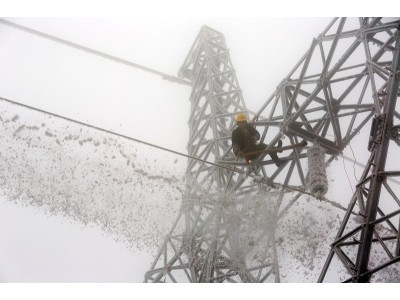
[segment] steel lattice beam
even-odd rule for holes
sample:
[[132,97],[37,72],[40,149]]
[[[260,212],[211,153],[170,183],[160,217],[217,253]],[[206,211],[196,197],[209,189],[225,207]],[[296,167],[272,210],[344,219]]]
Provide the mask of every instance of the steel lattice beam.
[[[397,130],[394,126],[397,99],[399,95],[400,71],[400,45],[399,22],[396,30],[392,33],[397,42],[392,49],[393,55],[391,66],[386,70],[387,80],[381,92],[384,96],[375,106],[376,117],[371,128],[371,137],[370,146],[371,156],[353,197],[348,211],[335,240],[325,265],[318,281],[323,282],[335,253],[346,268],[350,276],[344,282],[369,282],[374,274],[400,261],[399,226],[400,202],[396,194],[387,181],[390,177],[400,175],[395,171],[386,172],[386,161],[391,140],[397,141]],[[359,225],[351,228],[350,212],[355,211],[360,215]],[[371,255],[372,248],[380,248],[380,257]],[[386,190],[387,196],[381,191]],[[358,208],[354,205],[358,203]]]

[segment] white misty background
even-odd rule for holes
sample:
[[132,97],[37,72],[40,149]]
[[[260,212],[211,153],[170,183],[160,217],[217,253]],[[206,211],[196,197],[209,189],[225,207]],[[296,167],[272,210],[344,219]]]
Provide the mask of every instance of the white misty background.
[[[142,282],[155,254],[177,215],[185,186],[186,159],[163,151],[41,113],[0,101],[0,242],[0,282]],[[188,136],[189,97],[191,88],[162,80],[152,75],[0,25],[0,96],[184,153]],[[18,18],[9,20],[174,75],[182,64],[201,26],[205,24],[223,33],[229,47],[232,61],[248,108],[255,112],[307,50],[311,42],[328,24],[330,18],[218,19],[43,19]],[[277,235],[281,278],[283,282],[316,282],[345,211],[303,195],[279,221]],[[329,191],[326,197],[347,207],[355,184],[363,169],[360,165],[340,158],[328,168]],[[357,136],[352,143],[358,163],[366,162],[368,129]],[[336,276],[327,280],[337,281],[346,277],[339,267]],[[343,155],[353,157],[351,150],[346,148]],[[383,274],[382,281],[389,281]]]

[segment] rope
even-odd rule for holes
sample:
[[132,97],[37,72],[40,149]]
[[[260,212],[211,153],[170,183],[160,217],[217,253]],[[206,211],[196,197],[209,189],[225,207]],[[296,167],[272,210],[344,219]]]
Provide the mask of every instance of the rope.
[[170,75],[164,73],[141,65],[119,58],[96,50],[74,43],[51,35],[17,24],[0,18],[0,23],[7,26],[29,33],[40,37],[45,38],[64,45],[86,52],[115,62],[119,63],[151,73],[162,77],[162,79],[181,84],[186,85],[191,85],[191,83],[180,78]]
[[350,143],[349,142],[350,149],[352,153],[354,160],[353,167],[354,177],[358,183],[361,180],[357,178],[356,174],[355,165],[357,162],[357,160],[355,156],[354,152]]
[[343,167],[345,171],[348,182],[351,188],[353,194],[354,194],[354,190],[352,185],[350,181],[349,175],[348,175],[344,160],[344,159],[342,156]]
[[59,118],[83,126],[97,130],[112,135],[119,137],[155,148],[181,156],[191,159],[220,168],[244,175],[252,178],[258,183],[263,184],[276,189],[281,188],[289,191],[302,193],[327,202],[345,211],[348,210],[336,202],[328,200],[324,197],[313,194],[305,191],[301,189],[284,185],[278,184],[271,182],[267,181],[264,177],[253,175],[248,172],[215,163],[195,157],[173,150],[141,140],[134,138],[92,125],[66,117],[24,104],[8,99],[0,97],[0,100],[19,106],[42,113],[50,115],[54,117]]

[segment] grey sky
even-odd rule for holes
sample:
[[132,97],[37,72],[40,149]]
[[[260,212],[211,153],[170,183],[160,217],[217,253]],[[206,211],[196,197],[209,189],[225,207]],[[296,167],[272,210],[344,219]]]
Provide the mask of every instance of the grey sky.
[[[3,96],[80,120],[108,128],[112,128],[128,135],[165,145],[181,151],[186,148],[189,87],[162,80],[154,75],[137,70],[13,29],[1,26],[0,30],[5,43],[0,51],[2,68],[8,71],[1,74]],[[202,18],[180,19],[41,19],[14,19],[15,22],[47,33],[175,76],[201,27],[206,24],[225,34],[226,39],[248,109],[256,110],[274,90],[276,86],[309,47],[311,41],[329,21],[329,18],[291,19]],[[174,138],[168,135],[158,133],[168,122],[176,133]],[[19,82],[24,82],[25,89],[18,88]],[[145,131],[141,129],[144,122],[149,129]],[[275,58],[282,57],[285,63]],[[33,78],[27,70],[34,73]]]
[[[153,75],[121,65],[0,25],[0,92],[0,96],[69,117],[176,150],[185,152],[188,133],[187,126],[190,88],[163,80]],[[164,18],[142,19],[91,19],[61,18],[51,19],[12,18],[8,20],[93,48],[172,75],[176,74],[201,26],[208,25],[224,34],[246,103],[250,110],[257,110],[307,49],[313,37],[317,36],[331,19],[327,18],[275,18],[271,19],[239,18]],[[47,271],[43,278],[61,275],[53,273],[51,265],[58,264],[65,256],[60,254],[68,245],[79,244],[82,248],[70,248],[68,262],[61,266],[66,277],[59,277],[61,281],[112,281],[111,276],[115,275],[115,281],[141,281],[143,274],[133,278],[130,272],[136,262],[142,271],[147,260],[138,261],[146,255],[132,255],[122,246],[102,236],[97,229],[82,228],[73,224],[69,228],[56,219],[45,219],[25,208],[15,208],[2,200],[1,218],[6,226],[26,219],[28,227],[21,227],[15,236],[7,236],[3,230],[2,236],[10,249],[29,249],[33,239],[43,239],[28,254],[22,250],[21,255],[27,255],[17,271],[0,273],[0,281],[18,281],[18,274],[13,278],[11,274],[24,273],[28,279],[37,276],[36,270]],[[97,261],[107,261],[106,256],[119,257],[111,275],[106,264],[90,268]],[[3,258],[0,270],[15,268]],[[88,265],[84,273],[76,263],[85,260]],[[32,226],[36,226],[40,235],[30,236]],[[44,243],[59,238],[57,243]],[[64,239],[72,239],[70,244]]]
[[[0,64],[3,71],[0,75],[0,86],[1,96],[55,113],[179,151],[185,152],[188,135],[187,124],[189,113],[189,87],[170,82],[148,73],[122,65],[1,25],[0,34],[3,44],[0,50]],[[11,18],[10,21],[161,71],[172,75],[176,74],[202,25],[208,25],[224,34],[245,100],[249,109],[256,111],[307,49],[311,41],[329,22],[329,18],[292,19],[215,18],[121,19],[79,19],[75,18],[51,19]],[[54,258],[53,264],[66,254],[59,252],[66,247],[52,249],[52,243],[36,243],[41,247],[32,247],[24,264],[10,273],[5,273],[2,280],[18,280],[21,276],[28,281],[34,278],[45,280],[68,280],[77,267],[71,261],[106,261],[94,255],[90,256],[72,251],[67,251],[70,262],[56,271],[44,268],[42,277],[35,273],[40,256],[50,262],[49,256]],[[26,242],[19,249],[26,249],[32,240],[24,238],[31,227],[41,226],[36,239],[54,240],[59,224],[56,218],[43,221],[27,209],[15,208],[15,217],[9,222],[24,219],[32,223],[19,231],[20,235],[8,238],[15,243]],[[101,240],[95,229],[81,229],[72,225],[61,239],[73,239],[70,243],[84,245],[75,239],[89,235],[92,242],[86,247],[107,248],[114,253],[109,256],[118,257],[116,264],[129,260],[134,270],[135,257],[121,249],[111,241]],[[82,273],[72,280],[81,281],[90,280],[107,281],[142,281],[144,271],[151,260],[150,255],[146,265],[132,277],[127,270],[125,279],[103,271],[101,266],[86,269],[87,274]],[[13,208],[4,204],[4,213]],[[24,268],[29,268],[33,273],[23,272]],[[53,254],[43,256],[46,250]],[[45,234],[44,228],[51,229]],[[11,270],[11,266],[1,268]],[[74,252],[78,257],[72,258]],[[47,222],[55,222],[46,226]]]

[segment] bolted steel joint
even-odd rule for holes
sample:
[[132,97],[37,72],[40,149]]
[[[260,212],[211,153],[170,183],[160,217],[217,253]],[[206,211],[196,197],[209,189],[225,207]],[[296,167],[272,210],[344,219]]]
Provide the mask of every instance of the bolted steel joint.
[[325,88],[329,85],[329,81],[325,74],[322,74],[319,80],[318,85],[323,88]]
[[377,179],[380,183],[381,182],[385,181],[387,177],[385,172],[379,172],[377,175]]

